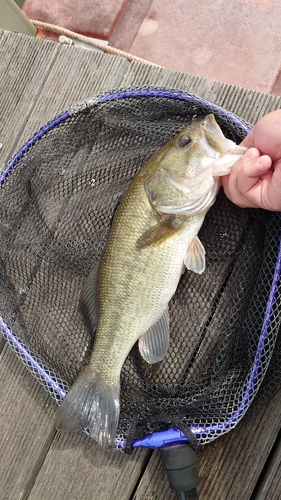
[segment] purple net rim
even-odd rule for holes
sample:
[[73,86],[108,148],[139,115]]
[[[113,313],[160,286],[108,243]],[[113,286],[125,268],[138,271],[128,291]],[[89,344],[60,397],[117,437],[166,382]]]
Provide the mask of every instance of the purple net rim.
[[211,112],[225,117],[237,125],[245,135],[249,132],[250,126],[242,119],[233,113],[215,104],[201,98],[195,95],[172,89],[165,89],[161,87],[149,88],[139,88],[135,88],[121,89],[96,96],[96,99],[91,98],[80,103],[73,107],[71,112],[67,110],[57,116],[42,127],[26,142],[10,160],[0,175],[0,187],[4,183],[6,178],[17,163],[20,161],[21,157],[27,153],[29,149],[35,145],[37,141],[61,123],[71,118],[73,111],[77,108],[77,113],[87,107],[92,107],[94,102],[96,105],[101,104],[115,100],[131,98],[163,98],[184,101],[198,104],[198,106],[204,106]]
[[[281,236],[271,288],[269,295],[254,361],[242,399],[237,408],[230,417],[219,423],[207,426],[195,425],[189,426],[196,439],[201,439],[205,437],[226,432],[238,423],[247,410],[255,394],[255,385],[257,381],[262,357],[264,353],[266,339],[281,271]],[[234,114],[218,106],[195,95],[170,89],[156,88],[129,88],[98,95],[95,101],[96,105],[120,99],[135,98],[165,98],[191,102],[207,108],[209,112],[223,116],[232,121],[246,134],[250,131],[250,127],[245,122]],[[51,390],[59,399],[63,400],[67,391],[53,378],[43,365],[17,337],[17,336],[6,323],[4,319],[0,314],[0,325],[5,337],[13,348],[26,362],[36,374]],[[0,186],[4,185],[5,181],[12,170],[26,153],[44,136],[50,131],[65,121],[70,119],[72,115],[69,111],[65,111],[42,127],[23,145],[7,164],[0,176]],[[156,431],[141,438],[133,441],[133,447],[141,446],[146,447],[159,448],[168,444],[178,444],[188,441],[180,430],[170,427],[164,431]],[[84,101],[84,108],[93,105],[93,99],[91,99],[91,105]],[[124,447],[125,443],[116,441],[116,445]]]
[[63,400],[66,395],[66,391],[64,389],[43,365],[43,363],[38,360],[35,355],[31,353],[29,349],[17,336],[11,329],[0,314],[0,326],[4,336],[7,340],[10,345],[13,349],[19,355],[37,376],[41,380],[45,383],[60,400]]
[[200,106],[205,106],[209,111],[219,115],[224,116],[233,122],[246,134],[248,134],[250,127],[245,121],[233,113],[219,106],[196,95],[173,89],[158,87],[151,88],[147,87],[148,88],[135,88],[121,89],[98,96],[98,103],[103,103],[118,99],[150,97],[171,99],[185,101],[198,104]]
[[18,151],[10,160],[5,167],[0,175],[0,186],[2,186],[9,174],[12,170],[17,164],[20,160],[37,142],[39,140],[51,130],[53,129],[61,123],[71,117],[68,111],[65,112],[56,117],[38,130]]

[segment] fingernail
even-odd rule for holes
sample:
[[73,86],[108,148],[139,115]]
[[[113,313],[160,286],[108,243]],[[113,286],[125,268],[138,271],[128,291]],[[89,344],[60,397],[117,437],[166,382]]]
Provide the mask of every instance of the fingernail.
[[244,154],[242,157],[244,159],[249,159],[253,157],[254,151],[252,148],[249,148]]
[[259,166],[263,168],[263,167],[267,167],[267,169],[269,165],[269,161],[268,156],[262,155],[264,156],[260,156],[258,159]]

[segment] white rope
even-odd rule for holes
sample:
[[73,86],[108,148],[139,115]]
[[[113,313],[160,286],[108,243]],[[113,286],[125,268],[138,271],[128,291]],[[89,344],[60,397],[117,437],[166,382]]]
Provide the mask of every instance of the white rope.
[[125,58],[129,61],[134,61],[142,63],[159,67],[161,67],[152,62],[131,54],[115,48],[109,45],[106,45],[90,37],[85,36],[59,26],[35,20],[30,20],[36,28],[41,28],[45,30],[49,30],[62,35],[79,40],[83,42],[96,47],[100,49],[109,54],[114,55]]

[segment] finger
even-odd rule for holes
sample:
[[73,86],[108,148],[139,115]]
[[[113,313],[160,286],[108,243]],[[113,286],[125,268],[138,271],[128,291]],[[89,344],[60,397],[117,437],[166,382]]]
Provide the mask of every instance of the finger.
[[264,177],[265,173],[271,168],[271,160],[268,156],[260,157],[259,151],[255,148],[250,148],[233,166],[230,174],[221,178],[221,182],[225,193],[228,198],[239,206],[242,207],[251,207],[255,208],[259,205],[259,201],[257,198],[258,189],[254,189],[255,195],[251,195],[252,190],[258,184],[261,177]]
[[[273,211],[281,211],[281,161],[274,163],[274,169],[267,174],[262,178],[263,182],[263,199],[265,200],[266,208]],[[271,178],[269,175],[271,172]]]
[[255,126],[251,129],[249,133],[244,139],[240,145],[250,147],[254,146],[258,147],[259,150],[262,155],[266,154],[270,156],[273,162],[275,162],[281,158],[281,145],[280,136],[281,114],[281,110],[277,110],[266,115],[259,120]]
[[239,160],[234,163],[231,170],[233,172],[239,172],[246,164],[249,160],[255,160],[259,158],[260,157],[260,153],[257,148],[252,147],[250,148],[249,148]]
[[253,129],[251,129],[249,133],[243,140],[240,144],[240,146],[245,146],[249,148],[253,147],[254,145]]
[[242,160],[242,168],[238,171],[237,180],[237,187],[238,191],[245,195],[259,180],[270,168],[272,163],[270,157],[266,155],[255,158],[247,160]]
[[247,160],[244,160],[243,165],[237,176],[237,180],[236,187],[238,192],[252,201],[256,198],[251,196],[249,198],[249,194],[260,181],[260,178],[270,169],[271,163],[269,156],[260,156],[259,158],[255,158]]
[[222,184],[224,191],[224,192],[228,199],[241,208],[259,208],[259,206],[257,203],[253,202],[247,197],[238,192],[238,190],[234,189],[229,189],[229,185],[227,184]]
[[228,199],[234,203],[238,206],[242,208],[248,207],[251,208],[258,208],[258,205],[250,200],[243,194],[238,191],[237,186],[237,179],[236,175],[232,173],[225,176],[221,177],[221,182],[224,192]]

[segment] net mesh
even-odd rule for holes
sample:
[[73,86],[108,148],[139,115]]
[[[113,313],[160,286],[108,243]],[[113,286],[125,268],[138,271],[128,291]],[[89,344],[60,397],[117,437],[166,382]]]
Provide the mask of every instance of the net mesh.
[[[132,178],[147,159],[186,125],[212,112],[227,137],[239,143],[247,131],[247,125],[232,114],[196,97],[170,90],[141,88],[103,94],[75,106],[39,131],[12,159],[2,176],[0,257],[1,261],[0,304],[3,331],[23,361],[58,401],[62,399],[89,357],[94,340],[85,323],[78,306],[79,296],[86,277],[101,255],[115,210]],[[206,271],[201,275],[186,271],[169,306],[171,335],[168,353],[162,362],[150,366],[142,359],[135,344],[124,364],[121,376],[121,413],[118,430],[118,442],[120,447],[134,428],[133,438],[169,425],[188,425],[200,443],[204,444],[232,428],[249,409],[267,401],[280,388],[280,314],[281,298],[278,286],[280,258],[280,214],[261,210],[241,209],[232,204],[221,190],[216,202],[207,215],[199,236],[206,250]]]

